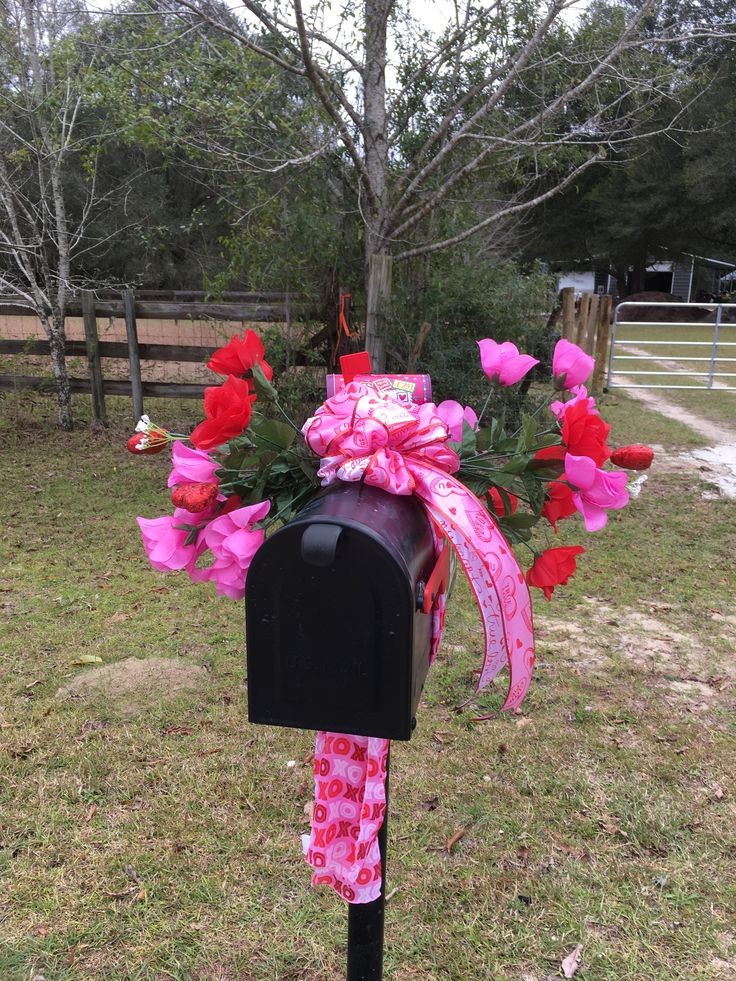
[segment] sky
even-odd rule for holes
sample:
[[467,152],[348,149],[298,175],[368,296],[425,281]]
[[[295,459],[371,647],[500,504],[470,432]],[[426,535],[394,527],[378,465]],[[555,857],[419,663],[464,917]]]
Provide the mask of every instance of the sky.
[[[455,3],[451,0],[409,0],[409,8],[414,18],[421,22],[434,33],[440,33],[447,25],[455,20]],[[326,10],[324,25],[326,30],[334,29],[339,19],[340,3],[323,3],[304,0],[303,7],[306,12],[320,6]],[[90,11],[105,12],[116,6],[117,0],[87,0],[86,5]],[[565,16],[570,20],[574,20],[588,5],[588,0],[570,0],[569,9]],[[237,0],[226,0],[231,9],[241,14],[245,13],[242,3]],[[265,6],[268,10],[272,5],[266,0]]]
[[[310,11],[321,10],[322,20],[319,29],[349,52],[354,53],[360,50],[358,42],[359,34],[356,17],[341,18],[341,12],[347,4],[336,0],[301,0],[307,21]],[[437,36],[456,21],[456,3],[451,0],[405,0],[412,18],[419,24]],[[388,52],[387,83],[389,90],[395,86],[397,54],[390,31]],[[572,24],[588,6],[589,0],[568,0],[568,8],[562,16]],[[224,0],[233,11],[257,28],[259,23],[243,6],[242,0]],[[92,12],[105,13],[116,6],[119,0],[86,0],[87,8]],[[292,6],[289,0],[285,0],[280,4],[282,12],[290,10]],[[362,11],[363,5],[360,1],[349,4],[358,12]],[[273,7],[271,0],[262,0],[264,7],[270,11]],[[281,15],[293,22],[293,18],[284,13]],[[405,4],[397,2],[397,7]]]

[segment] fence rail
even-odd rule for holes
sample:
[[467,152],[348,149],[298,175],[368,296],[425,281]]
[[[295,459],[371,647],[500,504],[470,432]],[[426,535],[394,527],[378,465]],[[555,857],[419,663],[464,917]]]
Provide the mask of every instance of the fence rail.
[[[168,361],[202,363],[218,349],[214,346],[138,343],[137,319],[176,320],[209,320],[236,322],[279,322],[289,324],[294,319],[307,318],[313,311],[313,302],[304,296],[286,293],[224,293],[222,302],[211,302],[204,293],[193,291],[139,291],[126,290],[121,293],[84,291],[67,305],[67,315],[83,317],[85,340],[68,340],[64,352],[71,357],[86,357],[88,365],[88,378],[71,377],[71,392],[92,395],[93,419],[106,424],[105,394],[132,396],[135,419],[143,413],[143,397],[202,398],[206,385],[174,382],[143,382],[141,376],[141,361]],[[37,376],[0,374],[0,390],[52,390],[56,387],[53,379]],[[49,341],[0,339],[0,355],[50,355]],[[127,342],[99,341],[97,320],[111,317],[125,319]],[[102,372],[101,358],[128,360],[131,380],[104,379]],[[38,317],[26,301],[16,296],[0,297],[0,314]]]
[[[206,386],[192,383],[168,382],[145,382],[141,382],[141,394],[146,397],[173,398],[202,398]],[[0,374],[0,390],[15,390],[30,389],[43,392],[51,392],[56,390],[56,384],[53,378],[47,377],[17,375],[9,376]],[[104,383],[105,394],[132,397],[133,387],[130,381],[122,379],[106,379]],[[95,394],[90,378],[76,378],[70,378],[71,391],[75,394]],[[104,413],[96,416],[99,421],[105,421],[106,417]]]
[[[286,319],[287,309],[284,303],[227,303],[198,301],[190,302],[180,301],[134,300],[134,311],[138,319],[183,320],[207,319],[229,321],[278,322]],[[123,301],[95,299],[95,311],[98,318],[122,318],[125,314]],[[27,305],[1,301],[0,312],[12,315],[25,316],[34,315]],[[82,302],[70,302],[67,307],[67,316],[83,316]],[[293,317],[301,313],[303,308],[290,305],[289,315]]]
[[[623,301],[617,308],[612,330],[607,376],[607,388],[644,389],[670,389],[736,391],[736,386],[725,382],[736,377],[736,372],[717,370],[719,365],[736,364],[736,357],[723,356],[720,351],[736,349],[736,304],[720,303],[696,303],[690,304],[667,302],[654,304],[650,301]],[[673,308],[684,317],[674,321],[628,319],[629,313],[646,308],[648,312],[658,308]],[[660,335],[662,328],[670,329],[674,335],[693,331],[703,336],[661,338],[649,336],[650,331]],[[628,329],[638,330],[642,336],[621,336]],[[733,330],[733,340],[723,340],[723,330]],[[633,363],[634,367],[621,366],[622,362]],[[685,320],[688,311],[692,313],[692,319]],[[703,321],[704,316],[712,317],[712,321]],[[701,365],[707,365],[707,370],[698,370]],[[689,384],[680,384],[681,379]],[[652,367],[639,367],[648,364]]]
[[[197,363],[209,358],[217,348],[213,346],[175,345],[139,343],[139,351],[141,360],[176,361]],[[23,354],[31,356],[50,355],[49,341],[4,340],[0,339],[0,354]],[[128,345],[124,342],[99,342],[98,349],[100,358],[128,359]],[[79,340],[67,340],[65,348],[68,357],[87,357],[87,342]]]

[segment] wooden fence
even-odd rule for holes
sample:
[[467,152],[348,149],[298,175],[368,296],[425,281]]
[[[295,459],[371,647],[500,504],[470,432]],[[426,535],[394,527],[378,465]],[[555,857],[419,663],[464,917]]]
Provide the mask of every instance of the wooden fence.
[[583,293],[576,304],[575,291],[573,287],[565,287],[561,292],[562,337],[576,344],[595,359],[595,366],[589,387],[594,391],[601,391],[604,383],[611,332],[611,324],[613,305],[613,298],[609,295]]
[[[105,394],[132,396],[135,419],[143,414],[143,397],[202,398],[206,385],[191,383],[142,381],[141,360],[205,363],[217,348],[213,346],[138,343],[137,319],[234,321],[242,323],[265,322],[291,323],[293,317],[303,317],[309,310],[305,298],[283,293],[224,293],[221,302],[211,302],[201,293],[179,291],[167,293],[126,290],[119,293],[81,291],[79,298],[68,302],[68,316],[82,316],[84,326],[85,341],[66,340],[66,355],[86,357],[88,364],[88,377],[70,377],[72,393],[91,394],[94,420],[106,423]],[[49,355],[49,344],[47,340],[0,339],[0,354],[33,355]],[[46,377],[0,374],[0,390],[30,389],[43,390],[54,386],[54,382]],[[99,341],[97,319],[114,317],[124,318],[127,342]],[[128,360],[130,371],[130,380],[104,379],[101,358]],[[37,317],[19,297],[0,297],[0,314]]]
[[[143,413],[143,398],[202,398],[206,385],[178,382],[142,381],[141,361],[205,363],[215,350],[216,346],[138,343],[137,319],[234,321],[242,323],[275,322],[288,324],[309,315],[309,302],[305,297],[282,293],[224,293],[218,302],[209,302],[204,294],[191,291],[151,292],[125,290],[120,293],[83,291],[68,306],[68,316],[82,316],[85,340],[67,340],[65,353],[70,357],[86,357],[88,365],[87,377],[70,377],[71,392],[91,395],[94,420],[106,422],[105,394],[132,397],[135,419]],[[610,296],[584,293],[576,304],[574,288],[566,288],[561,291],[562,336],[578,345],[595,357],[595,368],[590,388],[600,391],[604,381],[610,335],[612,300]],[[0,355],[49,355],[48,340],[0,339]],[[55,387],[48,377],[0,374],[0,390],[33,389],[42,390]],[[99,341],[97,318],[116,318],[125,320],[126,341]],[[101,358],[128,360],[131,379],[104,379]],[[0,313],[37,317],[19,297],[0,297]]]

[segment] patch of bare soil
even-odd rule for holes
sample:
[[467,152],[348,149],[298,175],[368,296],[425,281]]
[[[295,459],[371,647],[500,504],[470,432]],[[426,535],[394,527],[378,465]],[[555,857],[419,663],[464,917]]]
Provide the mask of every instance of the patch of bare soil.
[[725,960],[719,957],[713,957],[709,963],[708,968],[711,977],[716,981],[736,981],[736,960]]
[[736,981],[736,938],[731,934],[721,933],[717,936],[723,948],[722,956],[714,956],[711,960],[708,966],[710,976],[716,981]]
[[56,692],[58,700],[103,703],[118,716],[131,718],[141,714],[151,707],[180,694],[202,691],[210,680],[206,669],[180,660],[161,658],[141,659],[130,657],[113,664],[86,670]]
[[[656,685],[678,700],[686,701],[693,708],[707,709],[722,692],[728,698],[733,696],[736,673],[730,664],[720,666],[714,662],[713,649],[703,642],[703,638],[677,629],[666,622],[667,606],[657,609],[617,611],[592,598],[579,608],[575,620],[565,621],[537,618],[537,633],[541,640],[554,643],[558,655],[572,659],[578,669],[603,671],[622,660],[650,676]],[[732,643],[736,641],[736,618],[713,614],[713,634]],[[590,617],[589,605],[595,605],[596,615],[595,622]]]

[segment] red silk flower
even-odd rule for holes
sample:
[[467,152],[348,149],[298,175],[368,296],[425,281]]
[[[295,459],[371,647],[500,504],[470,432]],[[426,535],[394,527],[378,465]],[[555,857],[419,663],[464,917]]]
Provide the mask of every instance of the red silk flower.
[[546,599],[550,600],[555,587],[559,585],[566,585],[569,579],[576,572],[576,557],[586,550],[580,546],[568,546],[549,549],[538,556],[532,566],[528,569],[525,577],[528,585],[542,589]]
[[572,489],[562,479],[548,482],[546,489],[545,502],[541,511],[541,516],[547,519],[553,529],[557,533],[557,522],[578,512],[572,497]]
[[611,428],[595,410],[591,411],[589,404],[592,400],[585,399],[574,403],[570,403],[562,418],[561,434],[562,438],[562,445],[549,447],[538,451],[535,458],[542,460],[562,460],[567,452],[576,456],[587,456],[600,466],[610,457],[610,447],[605,443]]
[[154,434],[149,434],[145,432],[136,432],[127,441],[126,445],[129,452],[138,455],[149,455],[158,453],[165,449],[168,444],[168,440],[164,437],[160,437]]
[[236,335],[224,346],[215,352],[206,366],[211,370],[220,374],[241,376],[252,370],[254,364],[258,363],[267,379],[271,380],[273,376],[273,369],[265,360],[265,349],[259,336],[253,330],[246,330],[242,338]]
[[[494,514],[499,517],[507,516],[506,505],[503,497],[496,487],[491,487],[487,493],[487,497],[491,508]],[[519,500],[516,495],[506,492],[510,507],[509,514],[512,515],[517,511]]]
[[576,456],[587,456],[594,460],[597,466],[601,466],[610,455],[610,448],[605,444],[611,428],[609,424],[605,422],[597,412],[591,412],[587,403],[582,401],[571,406],[564,415],[562,425],[562,438],[570,453]]
[[611,456],[611,461],[614,465],[631,470],[646,470],[651,466],[654,456],[654,452],[650,447],[639,444],[633,444],[615,450]]
[[190,436],[190,440],[198,449],[207,450],[219,446],[236,436],[240,435],[249,423],[252,413],[252,405],[256,397],[251,391],[250,383],[231,374],[221,387],[210,387],[205,390],[204,405],[206,419],[195,428]]

